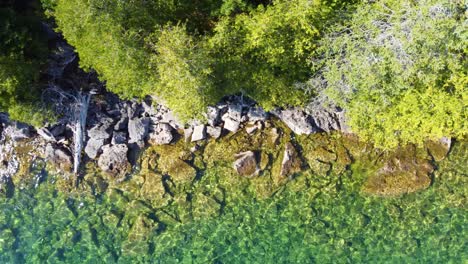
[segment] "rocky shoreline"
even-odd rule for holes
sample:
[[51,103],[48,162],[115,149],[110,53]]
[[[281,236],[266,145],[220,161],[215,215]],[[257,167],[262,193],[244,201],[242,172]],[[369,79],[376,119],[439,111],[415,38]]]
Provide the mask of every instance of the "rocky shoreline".
[[[75,111],[73,97],[68,95],[87,93],[91,98],[86,112],[87,116],[83,141],[83,156],[79,150],[82,162],[80,173],[74,177],[82,177],[86,172],[85,165],[90,162],[97,164],[102,171],[119,180],[124,180],[133,168],[140,166],[142,153],[150,146],[173,145],[183,142],[190,146],[190,152],[195,153],[211,140],[218,141],[242,133],[247,141],[252,140],[252,148],[234,153],[235,159],[232,164],[233,169],[240,175],[250,178],[261,174],[261,153],[257,149],[262,147],[263,141],[269,141],[272,148],[284,153],[280,156],[275,154],[282,163],[278,172],[281,177],[290,177],[305,168],[315,168],[313,172],[325,174],[330,172],[331,163],[346,159],[342,166],[349,166],[354,158],[349,149],[342,150],[344,156],[340,157],[332,147],[322,146],[323,151],[307,148],[309,143],[299,144],[294,137],[337,133],[354,137],[346,123],[344,112],[337,107],[327,106],[319,102],[306,108],[276,109],[267,113],[253,101],[242,96],[228,96],[215,106],[208,107],[205,122],[194,121],[186,126],[177,120],[171,110],[156,102],[154,98],[148,97],[144,100],[121,100],[116,95],[106,92],[103,87],[92,74],[86,74],[78,68],[78,58],[66,43],[55,40],[56,50],[50,57],[48,71],[45,78],[51,88],[48,100],[61,118],[56,122],[40,128],[36,128],[17,122],[9,120],[7,114],[0,114],[0,178],[4,185],[21,170],[21,166],[27,166],[33,159],[41,158],[55,165],[62,173],[71,174],[76,161],[73,156],[74,148],[75,121],[69,113]],[[430,186],[430,174],[435,169],[430,160],[439,161],[448,153],[451,143],[450,139],[444,139],[439,142],[430,144],[423,149],[432,156],[419,155],[415,147],[404,155],[390,155],[375,179],[368,185],[378,186],[387,175],[410,173],[413,178],[409,181],[416,182],[419,187],[409,188],[406,193]],[[253,143],[256,134],[269,134],[262,142]],[[21,152],[28,149],[28,158]],[[79,93],[74,87],[81,87]],[[384,191],[375,192],[385,195]],[[318,154],[311,157],[312,153]]]

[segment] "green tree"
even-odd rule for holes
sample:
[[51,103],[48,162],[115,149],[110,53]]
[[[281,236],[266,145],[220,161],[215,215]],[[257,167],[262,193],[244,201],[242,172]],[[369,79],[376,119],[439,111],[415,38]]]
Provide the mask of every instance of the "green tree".
[[408,143],[421,143],[427,139],[437,139],[443,136],[460,137],[468,133],[467,108],[468,97],[467,74],[468,65],[466,58],[468,43],[466,8],[451,1],[443,1],[427,0],[415,2],[392,0],[387,0],[361,5],[346,24],[331,28],[329,34],[320,42],[323,59],[315,60],[322,74],[309,83],[326,83],[322,90],[316,86],[311,88],[324,93],[341,106],[346,109],[352,129],[364,138],[374,141],[380,147],[389,148]]
[[0,44],[0,111],[4,111],[9,113],[12,119],[23,121],[35,125],[39,125],[43,122],[47,112],[41,105],[39,101],[40,91],[38,83],[38,79],[41,65],[44,62],[47,55],[47,43],[40,25],[40,20],[36,15],[24,12],[13,10],[11,3],[8,7],[0,8],[0,38],[2,41]]

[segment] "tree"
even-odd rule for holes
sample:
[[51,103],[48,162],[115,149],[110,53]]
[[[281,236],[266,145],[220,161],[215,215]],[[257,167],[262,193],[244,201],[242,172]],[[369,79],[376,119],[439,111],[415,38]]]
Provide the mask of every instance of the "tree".
[[468,133],[467,114],[467,56],[468,38],[466,10],[463,6],[452,1],[443,1],[427,0],[415,2],[392,0],[386,0],[359,6],[351,19],[342,25],[332,27],[327,35],[321,42],[321,57],[313,60],[320,73],[308,83],[323,83],[323,87],[311,87],[317,91],[327,95],[336,103],[346,109],[352,129],[364,138],[374,141],[380,147],[389,148],[408,143],[421,143],[427,139],[437,139],[444,136],[453,137],[462,137]]
[[47,42],[42,31],[39,18],[33,14],[26,13],[24,10],[20,12],[12,8],[13,4],[0,9],[0,38],[2,41],[0,48],[0,111],[7,111],[12,119],[18,120],[38,125],[40,125],[47,116],[47,110],[41,104],[39,100],[40,92],[37,80],[39,76],[41,64],[44,62],[47,55]]

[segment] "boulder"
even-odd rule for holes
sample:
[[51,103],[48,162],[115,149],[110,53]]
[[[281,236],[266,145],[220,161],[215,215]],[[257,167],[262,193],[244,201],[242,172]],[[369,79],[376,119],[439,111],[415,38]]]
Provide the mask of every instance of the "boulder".
[[255,153],[251,151],[245,151],[247,152],[242,152],[235,155],[236,160],[233,165],[234,169],[236,170],[239,175],[247,177],[253,177],[258,175],[260,170],[258,164],[257,160],[255,156]]
[[50,144],[48,144],[45,149],[45,157],[46,159],[54,164],[62,170],[65,171],[71,171],[72,167],[72,158],[71,154],[67,151],[57,146]]
[[14,122],[12,125],[8,126],[5,130],[6,134],[14,141],[19,141],[31,138],[33,133],[31,127],[25,124],[18,122]]
[[208,126],[207,129],[207,134],[211,137],[215,139],[217,139],[221,136],[222,130],[222,128],[220,127],[216,127]]
[[350,128],[347,124],[344,111],[340,108],[333,106],[326,107],[318,106],[308,111],[309,112],[318,128],[326,132],[335,131],[341,131],[345,133],[349,133],[351,132]]
[[93,127],[87,131],[87,134],[89,138],[96,140],[106,140],[110,138],[112,136],[111,135],[108,131],[110,127],[111,123],[106,121],[106,122],[98,124]]
[[382,196],[398,196],[403,194],[410,193],[425,189],[429,187],[431,183],[431,174],[435,168],[428,159],[420,154],[415,146],[409,145],[404,148],[400,148],[391,153],[389,157],[385,157],[383,165],[377,172],[369,176],[363,186],[363,191],[367,193]]
[[289,109],[283,110],[278,110],[272,111],[272,114],[276,115],[279,119],[283,121],[294,133],[300,135],[304,134],[306,135],[318,132],[318,129],[314,126],[314,122],[312,118],[305,113],[304,111],[299,108],[293,108]]
[[185,142],[190,142],[191,140],[191,139],[193,132],[193,127],[191,126],[189,127],[184,129],[184,134]]
[[292,143],[288,142],[285,146],[285,149],[282,162],[281,167],[280,175],[283,176],[292,176],[292,175],[301,171],[301,161],[299,157],[299,155]]
[[193,132],[191,139],[191,143],[192,142],[198,141],[206,139],[206,129],[205,125],[197,125],[199,126],[195,126]]
[[159,123],[154,127],[154,131],[149,134],[149,138],[150,144],[159,145],[161,145],[170,144],[174,138],[173,133],[173,129],[169,124],[165,123]]
[[130,168],[130,164],[127,159],[127,155],[128,149],[127,145],[123,144],[119,144],[115,145],[104,145],[102,148],[102,153],[98,161],[98,166],[105,172],[113,176],[118,176],[123,177],[128,172]]
[[114,130],[118,131],[121,130],[127,130],[128,126],[128,117],[126,116],[122,116],[117,122],[114,126]]
[[88,141],[84,150],[88,157],[92,159],[95,159],[98,155],[101,148],[104,144],[104,139],[100,139],[90,138]]
[[225,118],[224,127],[227,130],[234,133],[238,131],[240,127],[240,121],[232,119],[233,118],[227,117],[229,118]]
[[206,115],[207,119],[207,123],[211,126],[214,127],[218,125],[220,121],[220,110],[216,107],[208,106]]
[[45,140],[49,142],[55,142],[57,141],[55,137],[50,131],[50,130],[44,127],[42,128],[37,129],[37,134],[43,138]]
[[111,143],[111,144],[115,145],[120,144],[126,144],[127,142],[127,137],[125,132],[113,132]]
[[247,115],[250,122],[265,121],[267,118],[267,113],[260,107],[254,107],[250,108]]
[[54,125],[50,130],[50,133],[56,138],[60,136],[64,135],[64,134],[66,130],[66,125],[64,124],[56,124],[58,125]]
[[438,162],[444,159],[447,155],[450,150],[451,144],[451,139],[446,137],[444,137],[436,141],[429,141],[425,144],[430,154],[434,160],[434,161]]
[[142,147],[144,146],[144,141],[148,134],[149,126],[149,120],[145,118],[132,118],[134,119],[130,119],[128,123],[129,143],[135,143]]

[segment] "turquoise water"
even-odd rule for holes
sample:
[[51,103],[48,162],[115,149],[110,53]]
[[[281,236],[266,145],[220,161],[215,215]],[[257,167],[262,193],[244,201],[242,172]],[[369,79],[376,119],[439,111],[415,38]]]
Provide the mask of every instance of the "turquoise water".
[[42,173],[40,166],[32,171],[37,177],[22,189],[17,188],[10,198],[2,196],[0,200],[0,263],[466,263],[468,253],[467,208],[467,146],[456,145],[448,159],[440,163],[432,186],[425,191],[396,198],[381,198],[365,196],[359,193],[364,168],[354,165],[353,170],[339,176],[304,183],[309,174],[300,176],[271,198],[259,199],[246,192],[218,194],[228,197],[220,204],[213,205],[208,201],[199,198],[217,188],[216,180],[224,170],[211,169],[203,174],[199,183],[200,196],[186,198],[191,202],[184,206],[170,204],[157,210],[148,202],[134,199],[122,189],[110,192],[78,195],[65,194],[57,189],[57,177]]

